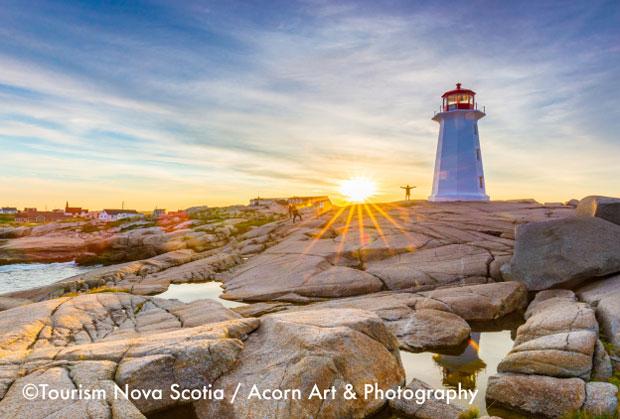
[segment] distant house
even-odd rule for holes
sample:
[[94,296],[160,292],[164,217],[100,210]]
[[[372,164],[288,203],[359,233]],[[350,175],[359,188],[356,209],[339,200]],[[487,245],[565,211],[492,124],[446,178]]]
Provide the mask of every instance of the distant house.
[[268,206],[274,204],[284,204],[286,203],[286,199],[282,198],[267,198],[255,197],[257,198],[250,199],[249,204],[251,206]]
[[68,218],[62,210],[58,211],[39,211],[35,208],[25,208],[24,210],[17,213],[15,217],[15,221],[19,222],[23,222],[42,223],[62,220]]
[[153,219],[154,218],[160,218],[165,216],[166,214],[166,210],[164,209],[159,209],[155,208],[152,214]]
[[17,214],[18,212],[17,208],[11,207],[3,207],[1,208],[0,209],[0,214]]
[[88,209],[84,209],[80,207],[70,207],[68,202],[67,200],[64,212],[65,215],[75,217],[83,217],[87,216],[88,212],[89,212]]
[[121,209],[105,209],[99,213],[98,219],[101,221],[109,222],[127,218],[140,217],[144,217],[144,214],[139,213],[135,210]]
[[179,218],[181,219],[188,218],[188,213],[184,210],[179,210],[175,211],[171,211],[166,214],[166,217],[169,218]]
[[293,205],[300,209],[311,208],[315,210],[318,214],[322,213],[331,209],[332,204],[328,196],[294,196],[287,199],[288,205]]

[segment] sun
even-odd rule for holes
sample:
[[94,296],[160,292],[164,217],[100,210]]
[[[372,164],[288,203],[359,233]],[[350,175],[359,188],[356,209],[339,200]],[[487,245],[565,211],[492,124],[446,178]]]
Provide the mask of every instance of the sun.
[[340,191],[350,202],[363,202],[376,193],[376,187],[374,182],[369,179],[361,177],[356,177],[341,182]]

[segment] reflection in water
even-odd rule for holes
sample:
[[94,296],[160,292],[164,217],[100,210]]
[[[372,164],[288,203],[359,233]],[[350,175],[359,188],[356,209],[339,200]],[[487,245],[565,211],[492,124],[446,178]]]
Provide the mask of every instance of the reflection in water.
[[[514,345],[511,336],[511,329],[491,332],[472,332],[469,344],[460,355],[433,354],[429,352],[415,353],[400,351],[401,357],[406,374],[407,382],[414,378],[421,380],[435,388],[454,388],[460,382],[462,387],[470,389],[476,388],[479,390],[473,404],[479,409],[481,414],[486,414],[486,408],[485,397],[488,377],[497,373],[497,366]],[[466,408],[470,407],[466,401],[457,401],[458,404]]]
[[208,282],[204,283],[171,284],[167,291],[156,296],[160,298],[177,299],[186,303],[201,299],[212,299],[219,302],[225,307],[230,308],[247,305],[243,303],[221,299],[220,296],[223,291],[219,282]]
[[457,356],[437,354],[433,355],[433,359],[442,369],[443,377],[442,384],[446,387],[458,388],[459,382],[464,389],[476,389],[476,381],[478,373],[486,368],[486,363],[479,358],[480,331],[472,333],[467,346],[463,353]]

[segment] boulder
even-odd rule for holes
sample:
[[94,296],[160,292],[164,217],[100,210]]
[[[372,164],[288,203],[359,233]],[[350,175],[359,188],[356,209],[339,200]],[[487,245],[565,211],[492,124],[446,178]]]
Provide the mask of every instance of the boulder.
[[[541,418],[560,418],[581,408],[586,399],[586,386],[584,381],[578,378],[557,378],[538,375],[501,374],[489,377],[486,396],[487,406],[501,407],[520,412],[532,417]],[[493,409],[489,409],[492,414]]]
[[613,367],[611,359],[605,348],[603,344],[600,340],[597,340],[597,343],[595,347],[591,379],[594,381],[606,381],[613,376]]
[[495,283],[438,289],[420,293],[420,295],[440,301],[445,304],[454,313],[468,321],[488,321],[500,318],[510,313],[524,309],[528,302],[527,290],[521,282],[501,282]]
[[[345,400],[342,396],[346,384],[351,384],[358,395],[363,394],[365,383],[376,383],[379,388],[386,389],[402,384],[405,377],[398,350],[398,342],[376,315],[366,311],[351,309],[328,309],[316,311],[303,311],[273,314],[262,317],[260,328],[250,335],[234,369],[218,379],[214,385],[225,390],[226,400],[199,401],[195,403],[196,415],[201,418],[226,417],[336,417],[362,418],[369,416],[379,411],[387,401],[358,397],[352,400]],[[254,387],[260,392],[273,389],[300,389],[302,398],[275,401],[249,397]],[[337,397],[333,399],[308,398],[315,384],[320,392],[335,385]],[[235,403],[231,405],[231,398],[239,383],[240,385]]]
[[538,293],[526,311],[526,323],[520,326],[517,331],[514,347],[498,366],[498,372],[545,375],[557,377],[578,377],[589,380],[592,372],[592,363],[598,336],[598,326],[594,312],[586,303],[577,302],[574,294],[567,290],[549,290]]
[[525,224],[517,227],[516,241],[514,255],[509,265],[502,266],[502,273],[510,279],[524,282],[529,290],[542,290],[553,287],[572,287],[593,278],[606,276],[620,271],[620,226],[599,218],[571,217],[562,219]]
[[452,313],[431,309],[419,309],[401,316],[397,311],[379,313],[388,323],[390,329],[396,336],[404,349],[416,351],[429,350],[438,350],[455,347],[461,344],[469,337],[471,330],[468,324],[460,317]]
[[614,345],[615,347],[620,348],[620,292],[616,292],[600,300],[596,308],[596,314],[600,324],[601,332],[605,339]]
[[620,348],[620,275],[616,275],[604,279],[592,282],[576,290],[576,293],[582,301],[586,302],[595,308],[601,331],[601,335],[609,342],[615,346]]
[[610,383],[600,382],[590,382],[586,384],[586,399],[584,404],[582,410],[587,413],[594,416],[604,416],[612,417],[617,414],[618,402],[617,396],[618,388],[614,385]]
[[620,293],[620,275],[613,275],[613,276],[595,281],[592,281],[582,286],[575,290],[575,293],[579,299],[595,307],[599,304],[600,300],[613,294]]
[[[459,419],[465,411],[463,408],[454,404],[447,404],[445,400],[437,400],[433,398],[426,400],[423,404],[419,404],[415,399],[409,400],[397,398],[389,402],[390,407],[397,412],[399,417],[418,419],[434,419],[438,418],[447,419]],[[422,381],[414,378],[406,387],[414,392],[432,390],[432,387]]]
[[619,225],[620,225],[620,198],[616,198],[600,196],[589,196],[582,199],[579,203],[576,210],[576,214],[580,216],[598,217]]

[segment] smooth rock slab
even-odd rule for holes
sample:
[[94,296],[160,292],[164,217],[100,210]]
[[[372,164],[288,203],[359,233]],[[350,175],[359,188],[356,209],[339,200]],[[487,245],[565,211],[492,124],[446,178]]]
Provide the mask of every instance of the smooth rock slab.
[[496,403],[503,407],[530,415],[537,418],[560,418],[581,408],[586,399],[585,381],[577,378],[557,378],[538,375],[523,375],[502,374],[489,377],[486,397],[488,406],[492,403]]
[[[465,410],[459,406],[452,404],[448,404],[443,400],[430,399],[419,405],[415,399],[410,400],[402,399],[396,399],[389,402],[391,408],[398,412],[399,417],[418,419],[435,419],[439,418],[446,419],[458,419]],[[425,391],[433,388],[419,379],[414,379],[405,387],[414,391],[422,390]]]
[[591,279],[612,274],[620,271],[620,226],[599,218],[572,217],[563,219],[525,224],[518,226],[514,254],[510,264],[503,267],[503,275],[511,279],[524,282],[529,290],[542,290],[553,287],[572,287]]
[[[199,418],[231,418],[238,417],[259,418],[296,417],[331,418],[338,417],[363,418],[375,413],[386,403],[382,400],[366,400],[362,397],[352,400],[345,400],[342,396],[345,384],[350,383],[358,394],[363,394],[363,386],[367,383],[377,383],[382,390],[402,383],[405,378],[398,351],[398,342],[377,316],[369,312],[351,309],[327,309],[310,312],[302,311],[269,315],[262,318],[260,328],[247,339],[238,363],[234,370],[218,379],[215,384],[219,388],[224,388],[228,400],[200,402],[195,403],[196,412]],[[301,389],[302,400],[260,400],[256,398],[247,399],[254,384],[259,389]],[[315,383],[321,391],[335,385],[338,397],[334,400],[307,399]],[[231,404],[230,399],[239,382],[241,386],[235,403]]]
[[448,306],[451,311],[468,321],[488,321],[497,319],[518,310],[524,309],[527,304],[527,290],[521,282],[501,282],[495,283],[438,289],[420,293],[423,296],[440,301]]
[[367,271],[382,279],[390,290],[402,290],[421,291],[451,284],[460,285],[467,284],[468,279],[474,283],[487,282],[487,265],[492,261],[492,256],[488,250],[477,247],[461,244],[452,244],[443,246],[402,254],[378,261],[372,261],[368,263]]

